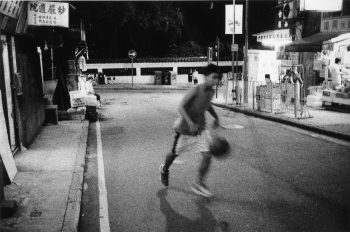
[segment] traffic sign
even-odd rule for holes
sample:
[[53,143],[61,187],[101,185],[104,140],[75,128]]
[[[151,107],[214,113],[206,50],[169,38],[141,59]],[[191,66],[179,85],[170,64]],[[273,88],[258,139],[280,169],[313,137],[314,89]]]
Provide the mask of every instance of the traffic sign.
[[231,51],[238,51],[238,44],[232,44],[231,47]]
[[132,59],[136,58],[137,54],[136,51],[132,50],[131,49],[128,53],[128,56]]

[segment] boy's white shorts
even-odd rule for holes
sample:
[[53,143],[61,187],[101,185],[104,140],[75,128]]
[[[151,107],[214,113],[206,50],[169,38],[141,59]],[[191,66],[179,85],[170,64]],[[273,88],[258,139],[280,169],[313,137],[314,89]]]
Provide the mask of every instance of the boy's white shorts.
[[199,135],[195,136],[178,134],[175,137],[174,145],[173,146],[173,150],[172,150],[175,155],[179,155],[192,149],[195,147],[201,152],[208,152],[211,139],[210,132],[209,130],[205,130]]

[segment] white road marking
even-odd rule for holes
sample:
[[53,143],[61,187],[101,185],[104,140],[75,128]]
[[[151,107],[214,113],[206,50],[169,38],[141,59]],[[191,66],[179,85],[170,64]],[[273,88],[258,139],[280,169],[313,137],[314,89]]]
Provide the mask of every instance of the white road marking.
[[103,158],[102,145],[100,126],[100,124],[98,120],[96,123],[97,146],[97,151],[98,173],[98,177],[99,197],[99,201],[100,209],[99,213],[100,219],[100,231],[103,232],[110,232],[110,228],[108,210],[107,191],[105,183],[104,166]]
[[240,125],[234,124],[235,125],[229,124],[225,124],[227,125],[221,125],[222,128],[229,129],[242,129],[245,127]]

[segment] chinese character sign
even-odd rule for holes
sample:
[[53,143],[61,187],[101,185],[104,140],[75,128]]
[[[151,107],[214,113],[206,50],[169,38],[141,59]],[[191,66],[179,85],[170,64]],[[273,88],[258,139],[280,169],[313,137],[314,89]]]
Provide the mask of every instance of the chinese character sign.
[[3,0],[5,1],[0,1],[0,13],[7,16],[17,19],[18,19],[21,11],[23,7],[23,5],[25,5],[23,1],[13,1]]
[[36,2],[28,2],[28,25],[39,26],[51,26],[64,27],[69,28],[69,7],[68,3],[48,2]]
[[243,5],[235,5],[235,12],[234,16],[235,20],[233,20],[233,5],[226,5],[225,8],[225,34],[233,34],[233,29],[235,34],[242,34],[243,28]]

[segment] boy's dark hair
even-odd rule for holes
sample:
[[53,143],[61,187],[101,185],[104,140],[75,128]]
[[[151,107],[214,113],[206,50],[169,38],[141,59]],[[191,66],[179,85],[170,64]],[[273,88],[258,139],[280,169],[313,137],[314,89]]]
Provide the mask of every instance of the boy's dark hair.
[[206,76],[212,73],[219,73],[218,67],[217,66],[213,64],[209,64],[204,70],[204,75]]
[[93,78],[92,77],[88,77],[88,80],[91,80],[89,79],[93,80]]
[[342,60],[340,58],[336,58],[335,61],[336,65],[337,64]]

